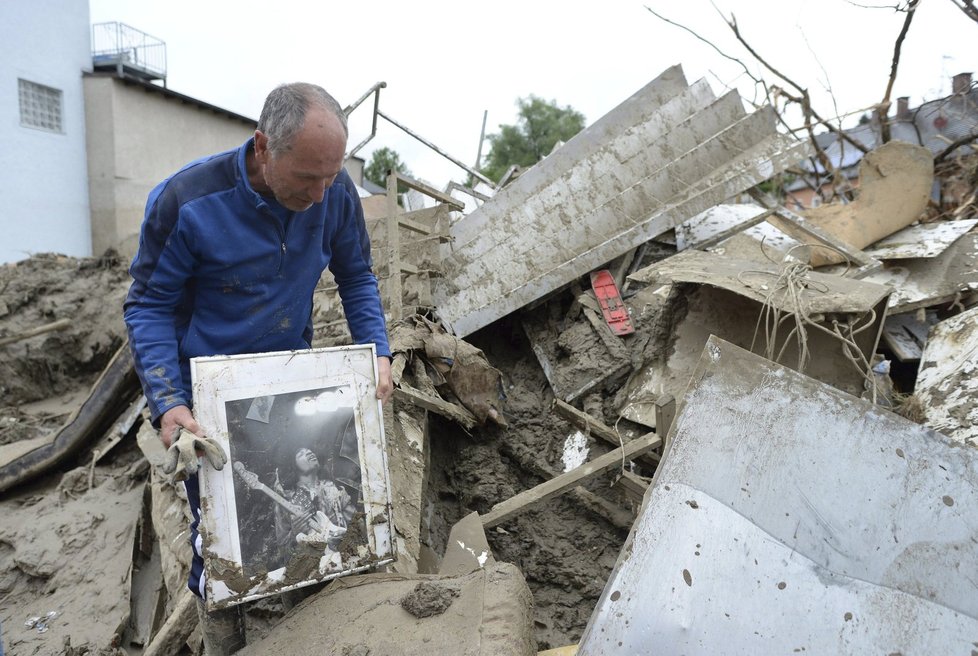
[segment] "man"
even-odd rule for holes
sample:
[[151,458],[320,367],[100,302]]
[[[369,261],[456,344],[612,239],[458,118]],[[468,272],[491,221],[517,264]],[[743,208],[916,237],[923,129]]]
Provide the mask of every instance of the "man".
[[[279,541],[285,543],[289,551],[294,550],[296,540],[313,534],[326,533],[321,541],[336,542],[353,519],[356,509],[354,501],[344,488],[333,481],[320,478],[318,456],[308,448],[302,448],[295,454],[295,463],[298,474],[298,479],[294,490],[287,493],[277,476],[272,488],[304,513],[298,517],[292,515],[279,506],[275,506],[276,533]],[[313,522],[321,512],[326,521],[318,522],[326,526],[317,527]]]
[[[239,148],[194,162],[158,185],[149,196],[137,254],[130,269],[133,282],[124,307],[134,364],[164,445],[167,449],[181,428],[202,437],[202,430],[192,415],[189,359],[198,356],[265,352],[309,348],[312,338],[312,295],[324,268],[328,266],[334,275],[354,342],[376,344],[379,375],[377,397],[386,402],[392,393],[388,338],[358,193],[343,166],[348,134],[345,115],[337,102],[323,88],[305,82],[279,86],[267,96],[255,135]],[[185,482],[194,520],[190,530],[193,558],[189,587],[203,599],[205,586],[199,534],[199,492],[196,475]],[[208,646],[207,621],[203,621],[207,653],[231,653],[243,644],[243,634],[237,635],[241,617],[235,617],[233,630],[219,626]]]

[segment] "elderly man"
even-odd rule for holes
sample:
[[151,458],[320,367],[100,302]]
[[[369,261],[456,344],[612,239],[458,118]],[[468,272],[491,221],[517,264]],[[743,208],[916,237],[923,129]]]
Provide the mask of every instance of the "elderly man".
[[[138,251],[130,270],[133,280],[125,306],[125,318],[136,369],[164,445],[168,447],[181,429],[203,435],[192,414],[189,359],[199,356],[307,349],[311,345],[313,292],[327,265],[335,278],[354,342],[376,344],[379,374],[377,397],[386,401],[392,392],[388,339],[376,278],[373,273],[367,233],[358,194],[343,166],[348,133],[345,115],[336,100],[319,86],[299,82],[278,87],[266,99],[254,137],[239,148],[193,162],[157,186],[149,195]],[[216,614],[202,614],[206,654],[231,653],[243,644],[240,616],[219,623]],[[202,599],[205,589],[198,528],[200,501],[196,476],[185,483],[194,519],[190,529],[194,557],[189,586]]]

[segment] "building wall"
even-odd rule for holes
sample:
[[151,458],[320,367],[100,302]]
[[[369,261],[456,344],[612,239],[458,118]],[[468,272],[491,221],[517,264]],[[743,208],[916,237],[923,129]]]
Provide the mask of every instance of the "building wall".
[[[4,0],[0,5],[0,40],[3,44],[3,56],[0,60],[0,168],[5,173],[0,190],[0,231],[0,262],[17,261],[37,252],[58,252],[76,256],[91,255],[85,143],[85,121],[82,74],[91,64],[88,3],[83,0]],[[18,78],[62,91],[62,131],[52,132],[21,125]]]
[[155,185],[190,162],[205,156],[238,147],[254,133],[255,125],[136,84],[131,84],[110,75],[95,75],[85,77],[86,109],[89,129],[88,156],[90,196],[92,200],[92,249],[97,255],[112,247],[128,258],[135,254],[147,196]]

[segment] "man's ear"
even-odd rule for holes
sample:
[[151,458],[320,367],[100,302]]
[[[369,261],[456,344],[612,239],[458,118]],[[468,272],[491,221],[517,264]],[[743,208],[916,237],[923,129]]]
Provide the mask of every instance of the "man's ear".
[[268,158],[268,137],[264,133],[256,129],[254,138],[255,150],[255,154],[258,159],[263,162]]

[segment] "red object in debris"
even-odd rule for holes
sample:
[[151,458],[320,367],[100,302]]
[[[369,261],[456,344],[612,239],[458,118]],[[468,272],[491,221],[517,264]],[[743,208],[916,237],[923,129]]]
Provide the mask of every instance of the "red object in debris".
[[622,336],[635,332],[628,310],[622,300],[614,279],[607,269],[590,273],[592,287],[602,310],[603,315],[609,326],[616,335]]

